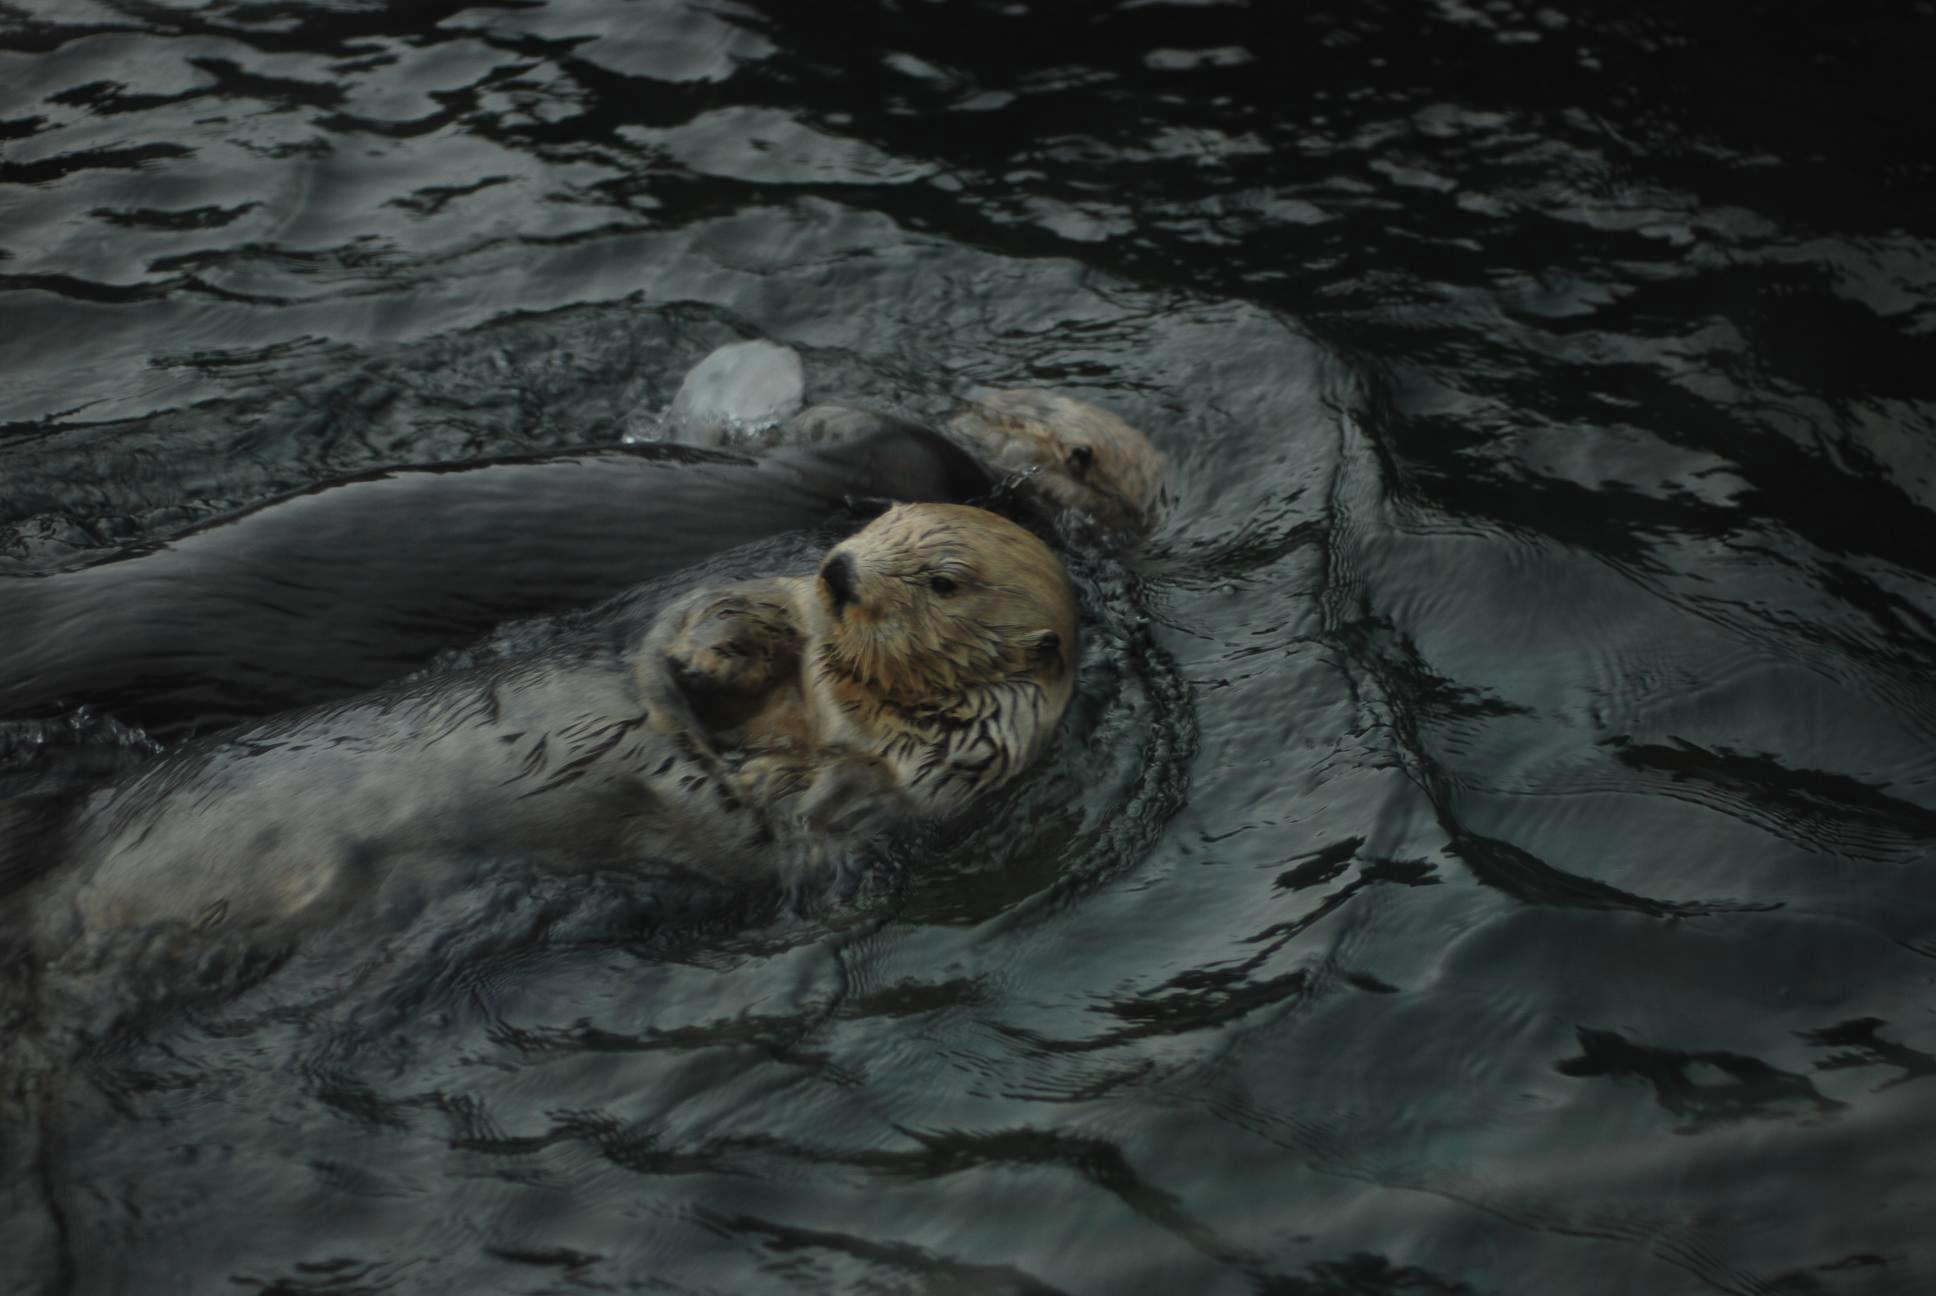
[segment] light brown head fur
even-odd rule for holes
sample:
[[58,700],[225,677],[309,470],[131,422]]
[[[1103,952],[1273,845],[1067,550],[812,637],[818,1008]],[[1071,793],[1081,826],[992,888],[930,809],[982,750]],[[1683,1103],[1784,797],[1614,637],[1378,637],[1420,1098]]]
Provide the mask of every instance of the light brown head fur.
[[819,671],[832,682],[907,710],[944,715],[973,690],[1010,681],[1033,680],[1058,712],[1072,686],[1076,628],[1073,591],[1064,567],[1043,542],[1018,525],[985,510],[959,505],[927,503],[896,506],[829,552],[814,583],[817,608],[823,619],[818,635]]
[[951,419],[948,429],[995,469],[1025,475],[1026,484],[1060,506],[1085,512],[1111,528],[1134,534],[1147,531],[1164,502],[1168,467],[1165,459],[1139,431],[1105,409],[1055,392],[1027,389],[981,389],[971,393],[968,405]]

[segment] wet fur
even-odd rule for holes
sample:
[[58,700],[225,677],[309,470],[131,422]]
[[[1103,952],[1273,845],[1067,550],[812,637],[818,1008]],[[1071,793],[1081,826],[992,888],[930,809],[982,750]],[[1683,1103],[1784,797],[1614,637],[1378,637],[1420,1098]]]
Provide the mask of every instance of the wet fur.
[[203,526],[172,540],[79,569],[32,577],[0,576],[0,719],[52,714],[81,703],[105,707],[152,730],[215,723],[340,697],[395,679],[438,649],[462,644],[507,619],[593,603],[741,544],[851,516],[852,504],[880,497],[947,500],[979,499],[993,489],[992,479],[970,456],[938,434],[887,416],[840,410],[835,427],[817,442],[754,458],[668,446],[388,470],[323,485]]
[[[1008,780],[1031,762],[1049,738],[1071,695],[1077,649],[1074,598],[1067,572],[1042,542],[1018,526],[983,510],[946,504],[897,506],[830,552],[814,578],[783,578],[698,593],[668,611],[646,643],[641,666],[659,680],[675,680],[717,749],[739,760],[735,773],[764,805],[798,796],[797,812],[817,826],[853,831],[901,818],[943,818]],[[829,579],[837,564],[852,573],[850,589]]]
[[383,693],[188,745],[131,779],[96,793],[77,808],[63,842],[71,865],[50,879],[35,904],[34,943],[45,958],[85,959],[88,938],[135,925],[161,924],[178,931],[188,946],[217,934],[267,946],[281,942],[363,903],[410,904],[415,888],[448,885],[449,862],[517,855],[557,870],[646,858],[731,872],[754,869],[767,843],[761,818],[733,800],[692,745],[652,727],[634,684],[633,653],[595,640],[513,664]]
[[1034,389],[982,389],[947,423],[949,433],[976,452],[996,474],[1008,473],[1057,506],[1088,515],[1120,535],[1139,535],[1149,528],[1167,502],[1168,465],[1163,455],[1137,430],[1106,409],[1058,393]]

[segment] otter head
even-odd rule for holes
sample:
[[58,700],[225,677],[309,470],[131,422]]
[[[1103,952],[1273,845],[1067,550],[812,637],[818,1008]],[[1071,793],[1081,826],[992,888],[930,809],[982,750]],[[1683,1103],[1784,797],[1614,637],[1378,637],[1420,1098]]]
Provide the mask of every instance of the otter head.
[[970,689],[1021,679],[1035,680],[1058,709],[1072,690],[1076,644],[1074,595],[1066,569],[1042,541],[1011,521],[975,507],[921,502],[895,506],[826,554],[814,583],[820,614],[820,667],[831,676],[903,708],[942,711],[959,704]]
[[1023,483],[1059,506],[1078,510],[1119,531],[1140,533],[1148,529],[1166,496],[1167,461],[1141,433],[1107,410],[1054,392],[1024,389],[980,389],[970,394],[968,405],[953,417],[947,427],[994,468],[1020,474]]

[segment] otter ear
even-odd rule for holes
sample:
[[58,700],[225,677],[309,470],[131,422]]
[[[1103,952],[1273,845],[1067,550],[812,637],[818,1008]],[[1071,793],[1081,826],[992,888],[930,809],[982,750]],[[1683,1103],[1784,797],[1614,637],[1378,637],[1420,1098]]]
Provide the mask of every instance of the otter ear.
[[1042,630],[1027,636],[1025,640],[1028,644],[1032,656],[1040,660],[1049,661],[1064,662],[1061,636],[1055,630]]

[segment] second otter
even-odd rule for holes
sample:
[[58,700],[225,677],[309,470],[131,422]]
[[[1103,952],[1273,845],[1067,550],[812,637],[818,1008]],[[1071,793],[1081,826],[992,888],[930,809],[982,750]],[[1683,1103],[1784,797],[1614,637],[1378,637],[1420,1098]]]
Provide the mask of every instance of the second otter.
[[440,884],[467,861],[513,853],[559,869],[655,862],[734,879],[770,866],[790,840],[869,832],[890,818],[944,816],[1012,777],[1045,745],[1070,697],[1074,672],[1074,600],[1066,572],[1039,539],[1004,518],[964,506],[911,505],[896,507],[830,553],[815,577],[753,583],[689,597],[645,628],[625,622],[540,656],[271,721],[188,747],[85,802],[62,833],[68,865],[42,881],[32,912],[33,943],[42,959],[84,968],[96,941],[135,927],[168,928],[184,956],[215,934],[253,946],[283,945],[355,905]]

